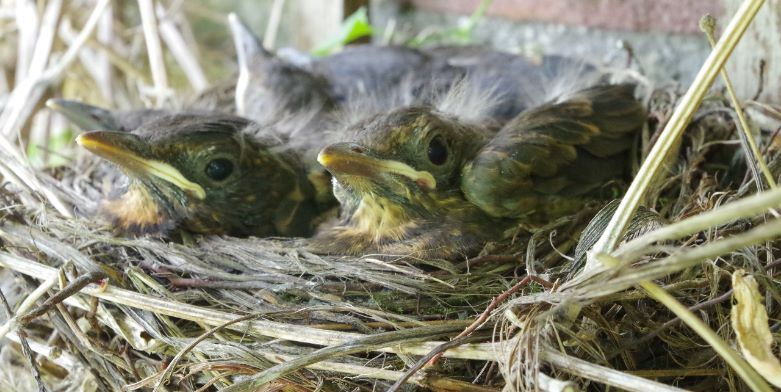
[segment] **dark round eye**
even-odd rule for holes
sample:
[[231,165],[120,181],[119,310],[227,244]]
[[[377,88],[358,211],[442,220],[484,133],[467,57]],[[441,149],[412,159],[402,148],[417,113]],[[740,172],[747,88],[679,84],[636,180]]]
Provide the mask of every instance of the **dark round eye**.
[[430,141],[427,152],[429,161],[436,165],[441,165],[445,163],[447,159],[448,155],[447,147],[446,145],[440,136],[436,136]]
[[230,176],[233,171],[233,164],[230,160],[223,158],[218,158],[210,161],[207,165],[205,169],[205,173],[212,179],[216,181],[221,181],[225,179]]

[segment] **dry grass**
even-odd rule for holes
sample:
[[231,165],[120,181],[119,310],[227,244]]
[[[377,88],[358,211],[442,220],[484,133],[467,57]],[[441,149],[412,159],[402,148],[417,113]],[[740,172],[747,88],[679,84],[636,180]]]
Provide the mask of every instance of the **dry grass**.
[[[604,247],[605,253],[586,254],[607,227],[618,234],[625,230],[608,223],[617,202],[602,211],[589,223],[598,206],[542,227],[520,227],[514,239],[488,245],[483,255],[470,260],[440,261],[317,256],[301,250],[302,240],[195,237],[180,245],[149,238],[118,238],[89,216],[110,177],[94,159],[75,154],[70,143],[61,148],[56,141],[70,138],[64,121],[39,108],[46,97],[62,95],[127,107],[147,103],[175,105],[183,91],[203,89],[203,71],[190,60],[210,50],[196,46],[189,33],[187,1],[170,10],[155,9],[150,1],[140,1],[143,18],[128,7],[106,13],[104,1],[48,2],[43,10],[21,6],[1,9],[0,29],[8,39],[0,41],[7,77],[10,90],[0,92],[0,170],[6,183],[0,190],[0,288],[18,316],[2,326],[0,390],[34,390],[37,384],[52,390],[206,390],[213,389],[258,390],[386,390],[424,355],[444,352],[444,359],[411,375],[408,384],[437,390],[488,391],[517,388],[556,391],[618,386],[627,390],[763,390],[767,386],[749,369],[711,343],[713,337],[734,347],[736,341],[730,314],[731,274],[741,268],[756,277],[777,343],[781,303],[775,251],[781,227],[769,208],[781,205],[781,191],[756,192],[765,187],[745,142],[736,131],[736,113],[721,92],[712,92],[687,126],[683,138],[668,143],[673,152],[664,160],[655,149],[642,148],[643,162],[657,161],[662,172],[637,197],[650,207],[636,214],[618,248]],[[683,92],[674,86],[648,86],[649,128],[641,144],[648,147],[660,139]],[[777,178],[781,165],[776,129],[759,129],[758,142],[771,174]],[[142,18],[147,40],[154,39],[155,22],[166,57],[150,50],[151,67],[139,31]],[[664,293],[672,296],[702,322],[695,333],[690,319]],[[454,340],[445,352],[441,346],[476,322],[473,334]],[[780,126],[781,117],[773,106],[761,106]],[[28,14],[41,15],[33,27]]]

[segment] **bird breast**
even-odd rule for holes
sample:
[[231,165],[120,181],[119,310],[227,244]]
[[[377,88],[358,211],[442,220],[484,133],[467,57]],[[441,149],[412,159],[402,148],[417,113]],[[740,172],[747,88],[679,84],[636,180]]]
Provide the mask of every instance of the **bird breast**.
[[398,241],[404,238],[408,232],[416,226],[414,222],[407,216],[407,212],[403,206],[374,197],[363,197],[355,211],[350,217],[350,221],[352,234],[365,238],[372,238],[374,243],[382,243],[392,241]]

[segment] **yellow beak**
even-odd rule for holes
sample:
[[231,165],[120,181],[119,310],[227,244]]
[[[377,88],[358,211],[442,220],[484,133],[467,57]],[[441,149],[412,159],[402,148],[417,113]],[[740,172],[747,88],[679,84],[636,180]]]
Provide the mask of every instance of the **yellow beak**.
[[382,173],[391,173],[407,177],[415,182],[424,189],[430,191],[436,189],[436,180],[428,171],[419,171],[404,163],[398,161],[377,159],[364,154],[364,148],[358,145],[350,143],[337,143],[325,147],[318,155],[318,162],[334,174],[345,174],[377,179]]
[[198,199],[203,200],[206,196],[205,190],[200,185],[185,178],[178,169],[164,162],[144,158],[133,152],[135,146],[143,142],[133,135],[125,132],[99,131],[92,131],[81,134],[76,139],[76,143],[93,153],[118,165],[132,173],[143,176],[152,176],[166,181],[189,193]]

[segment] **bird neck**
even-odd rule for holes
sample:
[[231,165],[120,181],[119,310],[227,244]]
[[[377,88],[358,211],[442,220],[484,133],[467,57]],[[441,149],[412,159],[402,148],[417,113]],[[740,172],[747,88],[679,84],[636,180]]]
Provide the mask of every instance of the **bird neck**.
[[170,208],[160,204],[153,195],[149,188],[136,181],[132,181],[124,193],[116,199],[108,200],[103,203],[103,212],[110,218],[115,231],[134,234],[155,234],[162,235],[176,226]]
[[376,244],[392,241],[398,241],[404,238],[408,231],[417,225],[414,221],[410,219],[407,210],[403,206],[381,198],[369,197],[363,197],[349,218],[352,229],[356,234],[364,238],[370,238]]

